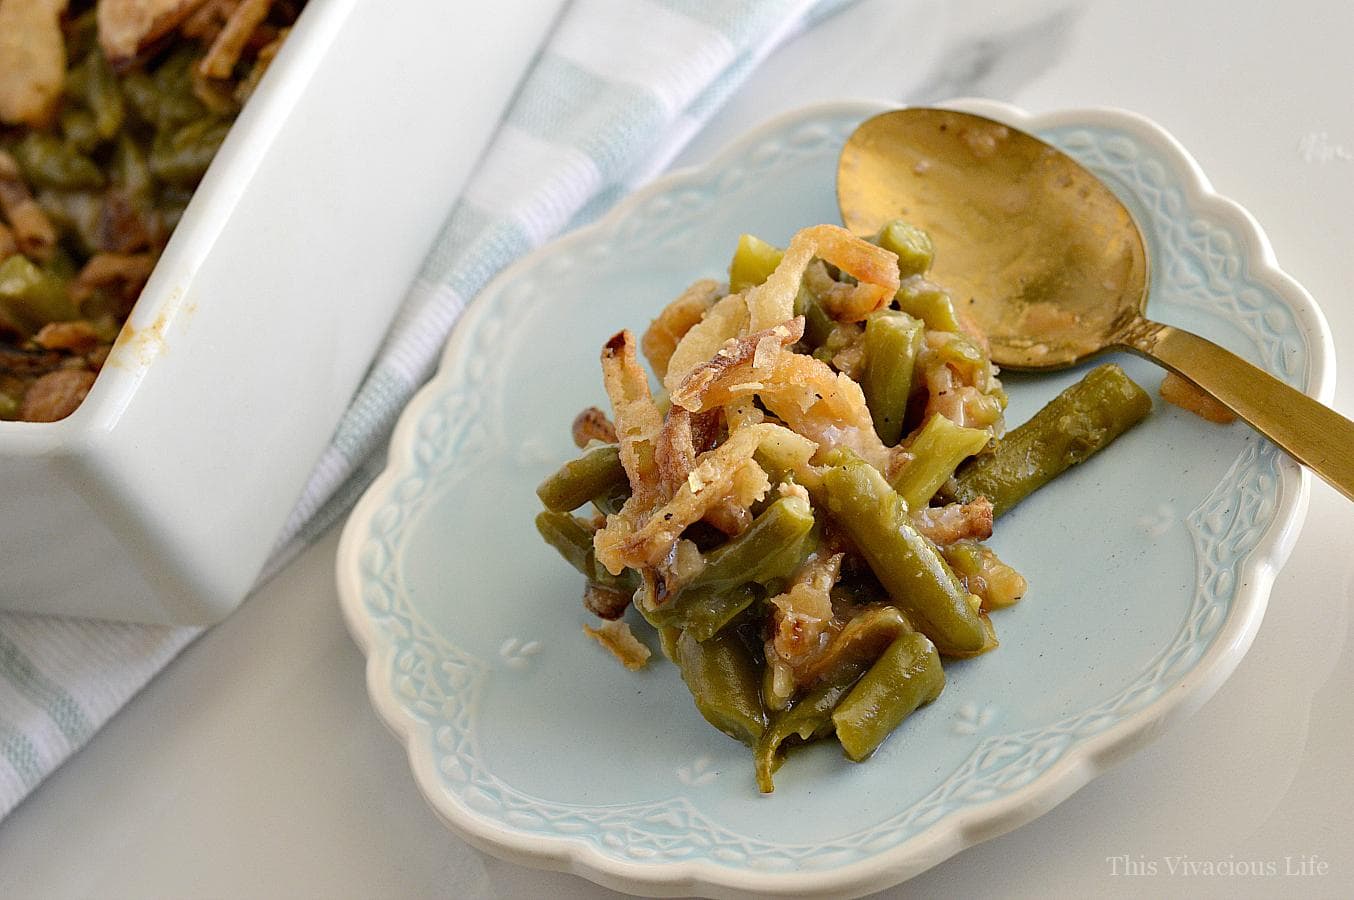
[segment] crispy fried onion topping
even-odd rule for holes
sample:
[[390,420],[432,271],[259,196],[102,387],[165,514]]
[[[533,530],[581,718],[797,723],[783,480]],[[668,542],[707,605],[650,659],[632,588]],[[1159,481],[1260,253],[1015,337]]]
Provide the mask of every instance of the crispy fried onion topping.
[[877,435],[860,385],[844,374],[834,372],[828,365],[810,356],[794,353],[781,353],[767,370],[758,371],[748,362],[725,369],[715,379],[703,384],[696,397],[682,391],[675,395],[686,408],[696,407],[694,411],[717,406],[726,406],[742,398],[758,397],[768,410],[792,430],[812,440],[821,448],[847,447],[885,473],[889,471],[891,453]]
[[810,662],[824,651],[832,635],[833,608],[829,592],[839,577],[843,553],[814,553],[799,567],[786,591],[770,600],[772,607],[772,634],[766,645],[766,658],[771,674],[771,688],[768,703],[777,709],[783,708],[798,689],[804,686],[803,673]]
[[596,628],[584,625],[583,630],[624,665],[626,669],[633,671],[643,668],[647,663],[651,655],[650,649],[636,638],[627,622],[619,621],[608,621]]
[[802,229],[794,235],[780,263],[766,282],[751,289],[747,294],[750,330],[759,331],[789,319],[793,314],[794,301],[807,268],[816,256],[857,279],[857,285],[842,285],[821,299],[830,314],[841,321],[859,321],[889,302],[899,288],[899,273],[896,254],[856,237],[841,227],[825,224]]
[[655,460],[655,442],[662,427],[662,415],[652,398],[647,377],[637,358],[634,335],[625,329],[606,341],[601,356],[604,386],[613,408],[620,458],[631,485],[632,496],[627,506],[633,504],[640,509],[650,509],[660,498],[660,481]]
[[969,539],[984,540],[991,536],[993,527],[993,506],[986,497],[979,497],[969,503],[961,504],[956,503],[938,507],[923,508],[912,514],[913,522],[919,531],[936,544],[943,546],[959,540]]
[[23,398],[19,414],[21,421],[40,422],[54,422],[66,417],[78,407],[90,390],[95,379],[95,373],[84,369],[59,369],[41,376],[29,386]]
[[4,222],[0,222],[0,262],[19,252],[17,240],[15,238],[13,232]]
[[621,617],[631,602],[631,595],[623,591],[614,589],[588,580],[585,584],[583,595],[583,605],[590,612],[605,620],[614,620]]
[[664,386],[670,393],[678,388],[690,372],[707,361],[729,340],[742,334],[748,322],[748,310],[742,294],[731,294],[720,299],[707,311],[703,319],[691,327],[683,336],[670,356],[663,379]]
[[109,64],[116,69],[124,68],[133,62],[139,53],[182,23],[202,4],[204,0],[99,0],[96,11],[99,40]]
[[804,317],[796,317],[766,329],[740,337],[730,338],[707,360],[694,368],[671,394],[673,405],[694,412],[702,411],[704,395],[717,383],[729,384],[729,375],[736,370],[747,370],[750,378],[754,378],[760,373],[769,372],[780,357],[782,349],[802,339],[805,325]]
[[765,495],[770,486],[766,473],[752,458],[766,429],[777,426],[764,425],[738,431],[718,447],[700,455],[685,479],[669,500],[651,511],[633,495],[617,514],[608,517],[606,526],[594,535],[597,560],[613,574],[619,574],[627,566],[640,569],[659,565],[684,530],[726,501],[746,509]]
[[139,295],[154,266],[154,255],[150,253],[130,254],[98,253],[90,258],[70,286],[70,297],[78,304],[85,302],[97,291],[108,291],[128,309]]
[[243,0],[240,4],[232,11],[206,53],[198,64],[198,71],[204,78],[225,79],[230,77],[246,45],[257,27],[265,20],[274,0]]
[[52,118],[63,89],[66,64],[65,44],[61,28],[61,17],[67,6],[67,0],[0,0],[0,123],[42,127]]
[[664,308],[644,333],[641,340],[642,352],[659,378],[665,378],[670,361],[678,345],[688,332],[700,322],[719,297],[721,286],[713,280],[705,279],[694,283]]
[[573,441],[578,448],[584,448],[589,442],[596,440],[605,443],[618,443],[615,427],[604,411],[593,405],[581,411],[574,419],[571,428]]
[[655,460],[658,468],[661,492],[665,499],[672,497],[694,468],[699,454],[713,448],[719,438],[722,412],[717,409],[695,414],[679,406],[674,406],[666,417],[656,443]]
[[46,213],[32,196],[23,180],[18,164],[9,153],[0,149],[0,212],[9,223],[12,229],[13,240],[18,250],[31,259],[41,262],[49,261],[55,253],[57,238],[55,229]]

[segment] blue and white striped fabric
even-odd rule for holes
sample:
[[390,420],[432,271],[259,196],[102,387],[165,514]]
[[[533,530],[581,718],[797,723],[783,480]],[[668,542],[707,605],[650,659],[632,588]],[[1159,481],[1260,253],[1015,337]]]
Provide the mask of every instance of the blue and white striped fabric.
[[[268,577],[344,513],[378,470],[392,424],[412,393],[429,377],[450,329],[469,300],[505,265],[551,238],[606,211],[624,194],[661,172],[752,69],[788,37],[852,0],[573,0],[535,62],[487,153],[449,218],[401,312],[285,528],[264,577]],[[4,814],[77,748],[198,633],[194,630],[155,628],[0,614],[0,815]]]

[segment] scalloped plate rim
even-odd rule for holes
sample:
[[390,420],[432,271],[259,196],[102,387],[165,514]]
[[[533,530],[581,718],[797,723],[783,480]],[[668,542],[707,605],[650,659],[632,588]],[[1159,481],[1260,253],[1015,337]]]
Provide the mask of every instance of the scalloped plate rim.
[[[1210,647],[1162,698],[1076,746],[1031,783],[995,801],[948,816],[921,833],[869,859],[826,871],[777,873],[742,870],[704,862],[630,863],[605,855],[581,839],[525,835],[484,820],[443,787],[424,737],[429,730],[385,686],[395,647],[381,639],[362,605],[359,536],[396,478],[415,434],[415,425],[439,391],[481,306],[473,300],[453,329],[432,379],[414,395],[395,425],[386,466],[356,504],[343,529],[336,558],[336,575],[342,613],[353,639],[367,656],[366,679],[369,698],[381,719],[404,745],[418,788],[439,819],[474,847],[514,863],[576,874],[615,890],[671,896],[701,891],[720,897],[809,896],[827,892],[856,896],[903,882],[963,850],[1034,820],[1203,705],[1228,678],[1250,646],[1261,621],[1275,576],[1290,554],[1308,507],[1311,475],[1285,456],[1280,465],[1282,485],[1274,519],[1241,566],[1233,608]],[[1269,240],[1253,216],[1236,202],[1217,193],[1196,161],[1172,135],[1143,115],[1109,107],[1090,107],[1033,114],[1003,102],[963,97],[941,104],[985,115],[1028,130],[1075,124],[1106,124],[1133,130],[1178,161],[1190,202],[1229,223],[1244,239],[1252,276],[1282,296],[1308,341],[1307,393],[1328,404],[1333,397],[1335,376],[1333,339],[1323,313],[1307,291],[1279,267]],[[479,293],[488,294],[536,262],[539,254],[565,251],[624,218],[645,201],[705,172],[722,167],[759,142],[793,122],[846,113],[867,116],[899,106],[895,102],[850,98],[796,108],[750,128],[705,164],[673,171],[627,196],[601,219],[529,253],[504,269]]]

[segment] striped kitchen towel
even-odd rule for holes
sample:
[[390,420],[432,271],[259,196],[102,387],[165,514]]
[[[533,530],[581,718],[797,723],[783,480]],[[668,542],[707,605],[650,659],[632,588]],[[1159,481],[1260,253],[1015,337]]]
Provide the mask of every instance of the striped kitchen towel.
[[[575,0],[566,9],[524,81],[505,120],[464,193],[451,212],[421,274],[283,532],[263,578],[268,577],[341,516],[376,474],[393,422],[413,392],[430,376],[448,333],[468,301],[503,267],[534,247],[601,214],[626,193],[661,171],[755,66],[788,37],[853,0]],[[79,746],[196,635],[197,631],[0,614],[0,816],[6,813]]]

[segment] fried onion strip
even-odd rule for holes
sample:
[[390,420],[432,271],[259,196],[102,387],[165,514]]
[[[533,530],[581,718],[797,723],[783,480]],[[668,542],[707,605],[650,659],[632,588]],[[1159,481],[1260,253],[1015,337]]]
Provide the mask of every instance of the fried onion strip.
[[23,180],[18,164],[9,153],[0,149],[0,210],[11,227],[14,241],[20,252],[34,260],[44,262],[51,259],[56,249],[57,237],[55,229],[46,213],[33,197]]
[[177,27],[193,14],[205,0],[99,0],[96,6],[96,13],[99,42],[110,65],[116,70],[123,70],[134,61],[138,54]]
[[655,443],[663,424],[662,416],[652,397],[647,377],[637,358],[635,338],[629,330],[624,330],[606,341],[601,356],[604,386],[612,405],[621,461],[630,482],[632,491],[631,501],[639,508],[648,509],[661,499],[660,480],[654,457]]
[[[720,446],[701,455],[685,479],[668,501],[645,516],[642,507],[633,495],[616,515],[608,517],[606,526],[594,535],[596,559],[613,574],[619,574],[627,566],[638,569],[648,568],[659,564],[685,529],[701,519],[712,509],[729,499],[745,507],[760,499],[769,488],[769,479],[752,458],[762,437],[761,429],[771,426],[761,426],[736,432]],[[754,467],[755,471],[740,475],[743,467]]]
[[696,414],[675,405],[666,418],[656,443],[655,456],[663,498],[670,498],[693,469],[698,455],[712,448],[718,436],[720,423],[720,410],[712,410]]
[[979,497],[968,503],[920,509],[912,514],[913,523],[921,533],[935,543],[942,546],[964,539],[985,540],[991,536],[993,528],[993,506],[986,497]]
[[707,361],[693,369],[671,396],[674,405],[696,413],[703,408],[702,398],[715,383],[727,383],[729,374],[742,367],[747,367],[751,378],[755,379],[759,371],[769,371],[779,358],[781,349],[802,339],[806,320],[800,316],[743,337],[731,338]]
[[154,266],[154,255],[150,253],[131,254],[99,253],[91,257],[70,285],[70,296],[77,304],[81,304],[100,289],[114,289],[114,295],[129,307],[139,295]]
[[748,322],[748,310],[742,294],[730,294],[719,300],[708,310],[703,319],[688,330],[677,345],[668,361],[667,370],[663,377],[664,386],[670,392],[679,387],[690,372],[710,359],[723,345],[726,341],[742,334]]
[[66,0],[0,0],[0,122],[13,125],[45,126],[52,118],[60,99],[65,81],[66,53],[60,18],[68,6]]
[[591,405],[581,411],[574,419],[571,428],[573,441],[577,447],[582,448],[595,439],[604,443],[617,443],[617,434],[614,426],[603,410]]
[[822,259],[857,279],[859,283],[845,291],[834,293],[828,312],[842,321],[859,321],[888,302],[898,290],[899,276],[896,254],[856,237],[842,227],[825,224],[802,229],[794,235],[779,265],[766,282],[748,291],[749,329],[758,331],[788,320],[793,314],[794,301],[807,268],[815,257]]
[[718,379],[703,385],[701,396],[686,401],[701,408],[729,405],[741,397],[755,396],[793,431],[809,438],[823,448],[847,447],[887,474],[889,467],[890,452],[879,439],[859,384],[813,357],[794,353],[783,353],[767,373],[754,373],[749,363],[723,370]]
[[629,625],[622,621],[608,621],[596,628],[584,625],[583,630],[609,652],[629,670],[634,671],[645,667],[651,655],[650,649],[635,637]]
[[659,378],[663,379],[667,373],[669,361],[684,336],[700,322],[716,301],[721,289],[718,283],[709,278],[694,283],[663,309],[646,330],[641,339],[642,352]]
[[244,0],[232,12],[219,33],[198,65],[198,71],[205,77],[219,79],[229,79],[245,47],[255,30],[267,16],[273,0]]

